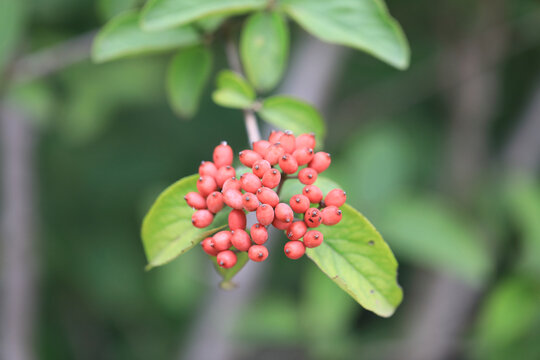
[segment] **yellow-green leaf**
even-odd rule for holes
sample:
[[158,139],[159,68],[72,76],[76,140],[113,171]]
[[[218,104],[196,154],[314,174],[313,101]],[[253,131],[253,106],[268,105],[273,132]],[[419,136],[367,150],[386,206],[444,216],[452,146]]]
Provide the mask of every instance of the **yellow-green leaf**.
[[241,76],[234,72],[229,70],[222,70],[217,77],[217,88],[212,95],[213,100],[218,104],[225,107],[245,109],[251,107],[255,100],[255,91]]

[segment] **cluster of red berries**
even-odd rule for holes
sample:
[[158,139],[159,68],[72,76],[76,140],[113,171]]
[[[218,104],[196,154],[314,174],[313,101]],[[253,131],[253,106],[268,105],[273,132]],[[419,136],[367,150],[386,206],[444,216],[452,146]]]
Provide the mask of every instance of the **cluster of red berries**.
[[[321,190],[314,184],[319,174],[327,169],[331,162],[330,154],[323,152],[314,152],[316,142],[313,134],[303,134],[296,137],[290,132],[273,131],[267,140],[261,140],[253,143],[253,150],[244,150],[239,153],[240,162],[253,170],[237,178],[233,162],[233,150],[225,141],[215,148],[213,154],[213,161],[203,161],[199,167],[198,192],[190,192],[184,197],[188,204],[196,210],[192,217],[192,224],[198,228],[205,228],[211,224],[215,214],[222,210],[226,204],[231,210],[228,216],[229,231],[221,231],[203,240],[201,244],[204,251],[211,256],[217,256],[217,264],[224,268],[231,268],[237,263],[236,252],[247,251],[250,259],[257,262],[264,261],[268,255],[268,249],[263,245],[268,239],[267,227],[271,225],[285,232],[289,240],[284,247],[285,255],[293,260],[303,256],[306,247],[311,248],[319,246],[323,240],[323,234],[316,230],[309,230],[320,225],[335,225],[342,219],[342,211],[338,208],[346,202],[346,193],[339,189],[331,190],[324,198]],[[287,202],[280,202],[279,192],[286,178],[298,179],[305,186],[301,194],[294,195]],[[246,212],[256,212],[257,223],[251,227],[249,233],[246,230]],[[295,213],[300,215],[300,219],[295,219]],[[309,207],[314,203],[318,207]]]

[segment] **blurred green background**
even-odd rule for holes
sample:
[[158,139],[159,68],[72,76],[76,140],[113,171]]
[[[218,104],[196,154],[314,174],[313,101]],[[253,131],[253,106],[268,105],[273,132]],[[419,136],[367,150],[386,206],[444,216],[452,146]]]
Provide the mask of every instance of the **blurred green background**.
[[[399,281],[404,289],[404,301],[393,317],[385,320],[365,311],[305,259],[293,263],[282,256],[272,256],[252,294],[233,320],[226,338],[232,349],[214,359],[434,359],[540,359],[540,302],[540,5],[535,0],[388,1],[389,10],[402,24],[412,48],[411,68],[402,73],[360,52],[347,50],[337,64],[323,110],[329,128],[325,146],[335,159],[329,174],[346,189],[351,203],[374,223],[395,253],[400,265]],[[34,191],[29,201],[34,216],[28,261],[17,265],[34,273],[27,356],[10,355],[4,342],[3,360],[46,359],[184,359],[208,305],[218,292],[210,264],[198,249],[163,267],[147,272],[139,232],[141,220],[154,198],[170,183],[197,170],[200,160],[210,159],[213,147],[224,138],[238,151],[248,146],[240,112],[213,105],[207,88],[199,113],[190,122],[177,118],[167,103],[164,78],[170,53],[95,65],[88,59],[88,38],[113,15],[138,4],[136,0],[26,0],[18,15],[7,16],[11,0],[1,0],[0,21],[11,23],[0,36],[4,43],[9,31],[17,33],[13,54],[0,53],[0,65],[4,66],[0,89],[3,123],[15,112],[25,124],[33,147],[26,159]],[[17,157],[6,136],[2,136],[3,217],[9,218],[13,209],[7,205],[10,156]],[[30,57],[74,38],[82,42],[79,62],[54,51],[50,57]],[[2,233],[2,285],[0,301],[7,302],[9,287],[9,232]],[[297,27],[293,27],[293,53],[300,52],[308,37]],[[223,50],[216,42],[216,70],[226,67]],[[3,340],[18,337],[13,327],[2,326]],[[66,60],[68,65],[40,75],[42,68]],[[214,346],[214,338],[207,338],[208,347]]]

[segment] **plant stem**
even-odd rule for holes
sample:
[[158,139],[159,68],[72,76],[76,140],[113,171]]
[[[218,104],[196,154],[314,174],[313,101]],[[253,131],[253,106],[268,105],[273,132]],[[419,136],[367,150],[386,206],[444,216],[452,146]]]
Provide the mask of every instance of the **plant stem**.
[[284,183],[288,178],[287,174],[286,174],[282,172],[282,174],[281,179],[276,192],[278,196],[279,196],[282,189]]

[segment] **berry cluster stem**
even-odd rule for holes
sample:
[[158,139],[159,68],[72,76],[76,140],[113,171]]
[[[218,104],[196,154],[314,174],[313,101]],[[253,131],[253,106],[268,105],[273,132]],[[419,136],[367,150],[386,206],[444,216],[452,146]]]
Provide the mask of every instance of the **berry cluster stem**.
[[280,182],[276,191],[277,195],[280,196],[281,190],[283,186],[284,183],[288,178],[287,174],[286,174],[282,172],[281,174],[281,178]]

